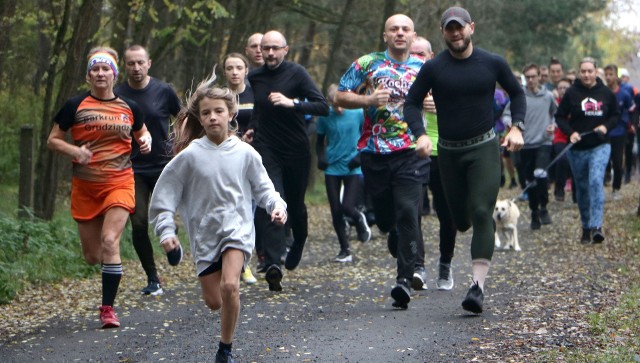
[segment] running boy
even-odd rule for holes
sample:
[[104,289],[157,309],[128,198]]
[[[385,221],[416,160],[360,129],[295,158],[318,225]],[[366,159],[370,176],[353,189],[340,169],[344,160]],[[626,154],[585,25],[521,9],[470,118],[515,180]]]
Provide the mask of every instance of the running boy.
[[240,275],[250,257],[255,241],[252,207],[252,198],[260,206],[266,209],[275,223],[284,224],[287,218],[286,204],[276,191],[263,166],[259,155],[252,147],[233,135],[235,131],[236,95],[228,89],[213,87],[215,75],[203,82],[188,99],[187,108],[179,117],[174,145],[175,157],[165,168],[161,174],[152,197],[149,216],[164,249],[168,253],[181,247],[176,232],[175,213],[179,213],[184,223],[205,302],[211,310],[221,309],[221,337],[215,362],[233,362],[231,347],[240,309],[239,287]]

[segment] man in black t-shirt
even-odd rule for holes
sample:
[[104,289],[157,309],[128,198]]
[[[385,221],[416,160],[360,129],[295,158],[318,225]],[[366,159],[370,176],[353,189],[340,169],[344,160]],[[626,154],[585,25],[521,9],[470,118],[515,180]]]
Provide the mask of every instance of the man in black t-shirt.
[[132,239],[134,247],[147,276],[147,286],[141,290],[141,294],[152,295],[159,295],[163,292],[153,256],[153,249],[148,232],[148,212],[150,198],[158,178],[164,167],[171,158],[169,141],[169,122],[170,116],[176,116],[180,109],[180,101],[172,87],[167,84],[149,76],[148,72],[151,66],[151,60],[145,48],[135,44],[125,51],[125,67],[128,81],[118,86],[114,92],[118,95],[133,100],[139,105],[146,117],[146,125],[152,137],[152,152],[144,155],[139,152],[139,146],[134,141],[131,156],[135,182],[135,212],[130,217],[132,224]]
[[[290,225],[294,240],[285,260],[285,267],[290,270],[295,269],[299,264],[308,233],[307,211],[304,202],[310,168],[310,148],[305,115],[328,115],[329,109],[327,102],[303,66],[284,60],[289,48],[283,35],[276,31],[268,31],[262,38],[261,49],[265,64],[249,73],[249,81],[254,93],[254,110],[252,116],[252,125],[260,125],[252,144],[262,157],[262,161],[276,189],[286,201]],[[258,207],[255,214],[256,233],[262,238],[266,269],[265,277],[271,291],[280,291],[282,275],[280,260],[285,251],[285,238],[284,227],[271,223],[271,219],[264,209]]]

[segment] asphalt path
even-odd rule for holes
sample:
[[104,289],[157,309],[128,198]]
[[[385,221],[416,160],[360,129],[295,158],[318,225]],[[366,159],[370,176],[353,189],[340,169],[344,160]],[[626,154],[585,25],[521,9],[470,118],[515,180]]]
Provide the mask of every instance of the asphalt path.
[[[533,274],[549,255],[532,253],[542,241],[534,241],[525,216],[520,221],[522,252],[498,251],[494,254],[493,266],[486,284],[485,310],[481,315],[467,314],[460,305],[471,282],[471,273],[469,249],[471,235],[467,232],[458,236],[454,264],[455,288],[451,291],[436,291],[435,286],[437,258],[437,219],[433,216],[423,217],[423,228],[426,239],[428,282],[429,290],[415,292],[407,310],[392,309],[389,293],[395,279],[395,261],[386,250],[386,237],[374,228],[373,239],[365,245],[352,240],[355,262],[346,264],[330,262],[338,251],[338,245],[329,221],[328,208],[310,209],[310,237],[300,267],[292,272],[285,272],[283,292],[269,292],[265,281],[252,286],[241,284],[241,311],[233,347],[235,362],[440,362],[501,361],[499,357],[484,355],[483,346],[499,343],[502,338],[495,326],[507,323],[519,314],[519,307],[512,304],[527,292],[523,285],[531,276],[514,276],[514,270],[527,269]],[[122,324],[118,329],[100,330],[97,309],[91,309],[82,314],[54,319],[28,333],[8,339],[0,339],[0,362],[213,362],[219,339],[220,314],[208,310],[202,301],[198,284],[194,275],[185,283],[165,281],[165,294],[157,297],[137,296],[127,299],[119,296],[115,307]],[[141,287],[138,282],[120,287],[132,291]],[[178,268],[194,270],[188,258]],[[563,208],[573,210],[570,204]]]

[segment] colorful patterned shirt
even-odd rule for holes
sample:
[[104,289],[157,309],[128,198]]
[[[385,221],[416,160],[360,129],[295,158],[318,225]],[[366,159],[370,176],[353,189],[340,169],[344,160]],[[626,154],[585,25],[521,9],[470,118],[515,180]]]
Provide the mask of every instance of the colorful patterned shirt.
[[370,106],[365,109],[365,117],[363,131],[358,143],[358,149],[363,152],[382,154],[388,154],[415,148],[414,137],[409,126],[404,120],[403,109],[405,97],[414,81],[419,70],[424,63],[424,59],[411,56],[404,62],[394,61],[386,51],[368,54],[356,60],[340,80],[338,91],[349,91],[364,95],[373,93],[376,88],[382,85],[383,89],[388,89],[392,92],[389,101],[385,106],[379,107]]

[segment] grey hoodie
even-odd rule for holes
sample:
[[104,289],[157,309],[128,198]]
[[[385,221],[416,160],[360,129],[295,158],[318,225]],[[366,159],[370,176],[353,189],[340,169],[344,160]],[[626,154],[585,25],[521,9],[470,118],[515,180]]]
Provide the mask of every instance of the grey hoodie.
[[[525,130],[523,134],[524,142],[524,149],[536,148],[543,145],[552,145],[553,134],[549,135],[546,132],[546,127],[555,123],[554,117],[557,107],[555,100],[551,92],[542,86],[537,93],[533,93],[529,89],[525,88],[526,104],[526,112],[524,122]],[[505,125],[510,126],[511,121],[510,102],[505,109],[502,117]]]
[[259,155],[252,147],[233,136],[217,146],[205,136],[195,140],[185,149],[175,156],[163,170],[155,187],[150,204],[149,217],[156,233],[162,241],[176,235],[175,213],[180,214],[190,241],[191,250],[198,275],[219,259],[226,248],[235,248],[243,251],[245,255],[245,264],[249,259],[256,240],[253,219],[252,199],[270,214],[277,206],[286,210],[286,204],[275,189],[264,168]]

